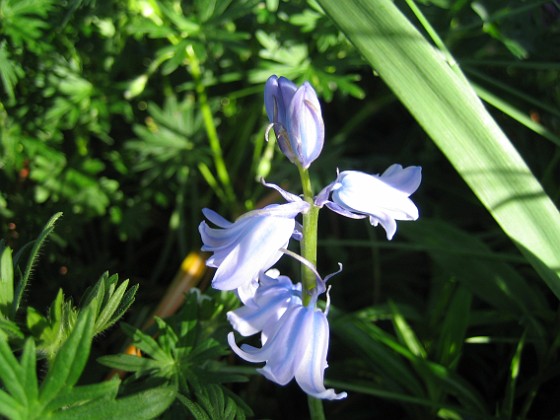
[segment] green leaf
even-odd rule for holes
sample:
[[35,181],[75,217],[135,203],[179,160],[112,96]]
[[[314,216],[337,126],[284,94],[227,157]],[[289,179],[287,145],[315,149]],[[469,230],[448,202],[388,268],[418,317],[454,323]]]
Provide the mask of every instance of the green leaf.
[[130,396],[115,400],[101,399],[82,405],[65,409],[52,414],[51,418],[55,420],[72,420],[76,419],[101,420],[109,419],[116,420],[129,420],[132,415],[135,420],[156,418],[166,410],[174,400],[176,395],[176,389],[173,387],[160,387],[141,392]]
[[96,315],[94,334],[98,334],[110,327],[121,318],[123,314],[127,311],[134,301],[135,294],[138,288],[138,284],[134,286],[127,291],[128,280],[123,281],[120,286],[116,287],[118,282],[118,275],[115,274],[110,276],[108,272],[104,272],[101,276],[99,280],[85,293],[82,299],[82,307],[92,306]]
[[158,369],[160,366],[160,361],[148,358],[125,354],[102,356],[97,359],[98,362],[111,368],[122,370],[126,372],[135,372]]
[[0,315],[8,319],[11,317],[11,306],[13,302],[14,292],[14,272],[13,267],[12,252],[11,248],[4,246],[3,241],[0,241]]
[[37,401],[39,392],[38,391],[38,387],[36,359],[36,349],[34,341],[32,338],[28,338],[25,343],[21,358],[22,384],[26,394],[29,406],[31,406]]
[[510,418],[514,417],[514,412],[513,408],[516,395],[516,386],[520,368],[522,353],[525,346],[527,332],[526,330],[520,339],[517,345],[516,350],[512,358],[509,371],[508,379],[505,391],[505,395],[503,403],[502,413],[500,413],[503,418]]
[[48,407],[53,411],[63,408],[68,410],[69,407],[100,399],[114,399],[117,395],[120,383],[120,379],[114,377],[113,379],[95,384],[75,387],[71,389],[68,393],[63,393],[52,400]]
[[438,220],[422,219],[415,223],[403,225],[400,231],[402,235],[411,239],[416,243],[423,245],[432,258],[445,273],[459,281],[465,287],[481,299],[509,314],[520,315],[532,317],[547,307],[546,301],[537,288],[533,287],[510,265],[500,260],[500,256],[493,253],[491,249],[476,237],[445,222]]
[[211,418],[200,405],[195,402],[190,400],[184,396],[178,393],[177,398],[189,411],[194,418],[198,420],[211,420]]
[[447,367],[455,366],[462,349],[469,323],[471,300],[472,302],[472,293],[463,286],[460,285],[455,289],[445,313],[444,318],[439,329],[439,336],[434,345],[434,358],[441,364]]
[[4,89],[8,96],[11,101],[15,100],[14,88],[18,81],[24,74],[23,70],[17,62],[10,60],[9,52],[7,50],[6,45],[5,41],[0,44],[0,78],[4,87]]
[[81,312],[75,325],[70,335],[58,352],[45,378],[40,391],[40,401],[44,404],[48,403],[58,396],[60,392],[75,385],[81,374],[88,359],[93,335],[94,317],[93,309],[87,309]]
[[331,326],[333,331],[348,347],[362,356],[374,369],[379,371],[383,377],[383,386],[389,391],[403,392],[405,390],[409,393],[421,397],[425,397],[425,390],[418,378],[406,363],[403,363],[403,359],[396,350],[407,355],[408,357],[412,357],[411,353],[386,333],[373,324],[365,322],[352,315],[346,315],[332,319]]
[[104,330],[110,326],[117,320],[113,318],[113,315],[119,306],[128,285],[128,280],[125,280],[117,289],[117,290],[111,293],[107,301],[104,305],[101,311],[96,320],[95,328],[96,334]]
[[6,341],[0,339],[0,381],[2,381],[4,387],[18,403],[23,406],[27,406],[27,398],[25,390],[23,374],[22,370],[10,347]]
[[414,331],[406,321],[400,312],[398,307],[394,303],[390,302],[391,309],[393,313],[393,323],[398,337],[414,355],[420,358],[425,359],[427,355],[424,347],[420,340],[416,336]]
[[[15,315],[19,307],[24,291],[26,288],[34,265],[37,261],[38,255],[41,247],[48,236],[54,230],[54,226],[57,220],[62,216],[62,211],[53,215],[46,224],[39,236],[34,242],[22,277],[17,285],[15,295],[12,306],[12,316]],[[16,255],[15,260],[19,260],[19,255]]]
[[0,414],[9,419],[14,420],[19,419],[23,419],[23,416],[21,414],[23,410],[22,408],[15,399],[2,390],[0,390]]
[[318,0],[324,9],[418,121],[513,242],[518,247],[556,296],[560,297],[560,214],[519,154],[486,110],[454,60],[443,52],[435,49],[410,23],[391,0],[358,0],[351,2],[341,2],[337,0]]
[[11,321],[2,319],[0,317],[0,339],[8,340],[10,338],[14,338],[23,339],[24,335],[17,324]]
[[139,348],[142,352],[149,355],[156,360],[173,362],[173,360],[160,346],[157,341],[148,335],[137,329],[125,323],[122,323],[121,326],[127,335],[131,337],[135,346]]

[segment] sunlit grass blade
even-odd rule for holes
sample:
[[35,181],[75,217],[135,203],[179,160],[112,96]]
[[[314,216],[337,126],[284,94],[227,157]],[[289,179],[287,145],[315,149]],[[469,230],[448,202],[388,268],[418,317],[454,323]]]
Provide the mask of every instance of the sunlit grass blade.
[[504,231],[518,247],[555,294],[560,298],[560,213],[511,143],[486,110],[455,62],[433,47],[414,27],[390,0],[359,0],[351,2],[342,2],[335,0],[318,0],[324,9],[412,114],[452,164]]

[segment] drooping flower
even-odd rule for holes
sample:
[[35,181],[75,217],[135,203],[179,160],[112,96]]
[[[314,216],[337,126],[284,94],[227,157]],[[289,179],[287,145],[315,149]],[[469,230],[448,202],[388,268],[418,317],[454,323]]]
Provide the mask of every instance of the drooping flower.
[[246,213],[232,223],[210,209],[203,209],[203,213],[208,220],[221,229],[211,228],[204,220],[199,226],[199,230],[203,243],[202,250],[214,253],[207,261],[207,265],[211,267],[217,267],[212,283],[213,287],[220,290],[232,290],[249,286],[252,281],[257,278],[259,272],[269,268],[278,261],[282,254],[280,249],[286,247],[294,232],[298,234],[295,218],[299,213],[306,212],[309,207],[308,202],[300,200],[280,205],[276,204]]
[[289,277],[280,275],[277,269],[271,269],[266,272],[261,272],[259,276],[259,286],[254,295],[245,302],[245,306],[242,306],[232,311],[228,312],[227,317],[233,328],[243,336],[249,336],[261,332],[261,341],[265,342],[278,321],[290,306],[302,303],[301,296],[301,283],[294,285]]
[[[344,171],[338,174],[337,179],[319,193],[315,200],[315,204],[319,206],[325,205],[333,211],[350,218],[360,218],[369,217],[370,223],[374,226],[380,224],[386,231],[387,239],[391,240],[396,231],[396,220],[416,220],[419,216],[417,208],[409,197],[419,187],[421,180],[421,166],[411,166],[404,168],[398,164],[393,164],[381,175],[371,175],[357,171]],[[332,194],[332,200],[328,199]]]
[[324,126],[319,102],[315,91],[308,81],[298,88],[295,84],[286,78],[273,75],[266,81],[264,97],[266,111],[272,128],[276,135],[280,149],[292,163],[298,163],[306,170],[321,152],[324,141]]
[[[275,318],[280,312],[278,308],[285,311],[274,324],[264,314],[265,308],[258,308],[248,309],[244,317],[244,322],[250,319],[251,310],[259,319],[265,330],[261,336],[262,347],[258,348],[245,344],[240,347],[236,344],[233,332],[228,335],[228,342],[235,353],[244,360],[254,363],[265,363],[264,367],[257,370],[268,379],[280,385],[285,385],[294,378],[305,393],[314,397],[324,399],[341,399],[347,396],[346,392],[337,393],[332,389],[326,389],[324,385],[324,370],[328,367],[326,358],[328,350],[329,338],[329,328],[326,314],[315,306],[316,294],[311,303],[305,307],[298,299],[290,300],[286,305],[271,305],[269,308]],[[286,288],[279,287],[274,290],[270,288],[271,293],[270,300],[277,299],[286,302]]]

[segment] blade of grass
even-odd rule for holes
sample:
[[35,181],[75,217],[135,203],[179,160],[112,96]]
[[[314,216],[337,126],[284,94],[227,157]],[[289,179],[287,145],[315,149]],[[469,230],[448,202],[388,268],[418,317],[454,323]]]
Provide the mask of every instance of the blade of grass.
[[560,298],[560,226],[560,214],[515,148],[486,110],[455,62],[445,58],[445,54],[435,49],[414,27],[390,0],[358,0],[351,2],[341,2],[337,0],[318,0],[324,9],[398,97],[445,155],[504,231],[518,247],[553,292]]

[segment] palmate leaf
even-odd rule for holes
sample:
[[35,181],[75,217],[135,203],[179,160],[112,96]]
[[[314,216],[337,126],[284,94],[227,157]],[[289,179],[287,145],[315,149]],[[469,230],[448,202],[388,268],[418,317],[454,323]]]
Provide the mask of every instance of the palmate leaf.
[[6,42],[2,42],[0,45],[0,79],[2,82],[5,91],[10,99],[11,100],[15,100],[14,88],[17,83],[18,79],[23,76],[23,71],[21,67],[14,61],[10,60],[9,52],[6,47]]
[[358,0],[351,2],[341,2],[337,0],[318,0],[324,9],[418,121],[501,227],[525,256],[556,296],[560,296],[560,213],[511,143],[486,110],[461,72],[457,64],[433,47],[414,27],[390,0]]
[[50,25],[44,20],[48,13],[55,5],[55,0],[5,0],[0,3],[0,16],[2,16],[2,21],[3,31],[11,38],[13,43],[19,46],[26,42],[29,46],[34,46],[34,43],[43,35],[43,30]]

